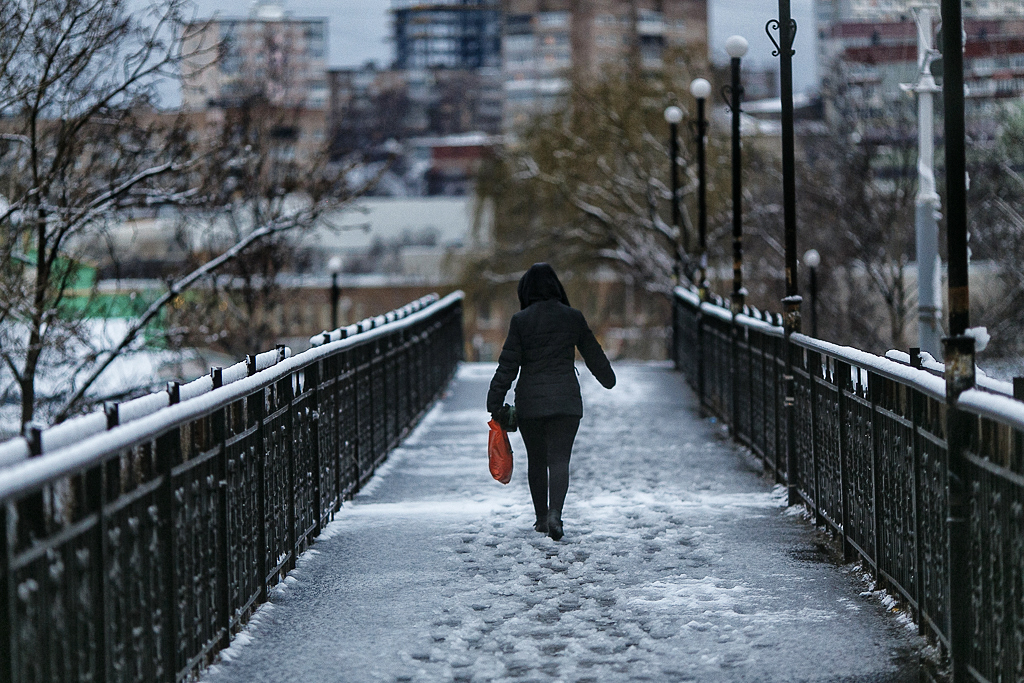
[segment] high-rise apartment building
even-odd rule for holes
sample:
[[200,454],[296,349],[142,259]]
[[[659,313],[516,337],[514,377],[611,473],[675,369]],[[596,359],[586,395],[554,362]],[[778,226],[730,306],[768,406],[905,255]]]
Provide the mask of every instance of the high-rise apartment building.
[[[897,21],[911,15],[913,4],[920,4],[920,0],[815,0],[818,21],[827,23],[853,21]],[[1019,0],[963,0],[963,12],[965,17],[980,18],[1000,18],[1014,16],[1024,16],[1024,4]],[[938,0],[933,3],[938,5]]]
[[333,152],[337,157],[359,152],[373,156],[377,148],[391,140],[401,141],[412,137],[457,135],[473,132],[488,134],[499,134],[501,126],[501,71],[496,68],[466,69],[378,69],[372,63],[356,69],[333,69],[328,72],[330,91],[329,122]]
[[501,8],[498,0],[394,0],[392,5],[393,37],[395,49],[394,69],[427,69],[431,68],[472,69],[501,66]]
[[218,17],[193,24],[190,39],[184,47],[189,56],[182,69],[182,108],[188,110],[199,110],[214,106],[232,106],[254,95],[264,95],[273,106],[323,109],[327,106],[328,90],[326,77],[328,20],[324,18],[297,18],[286,12],[281,4],[269,1],[256,3],[248,17]]
[[[854,106],[856,111],[845,111],[864,127],[879,126],[879,121],[893,110],[894,102],[906,96],[900,85],[916,83],[919,75],[916,26],[913,13],[913,3],[908,0],[817,0],[819,63],[829,78],[838,79],[849,96],[844,98],[844,107]],[[988,115],[1003,102],[1024,97],[1024,4],[1018,0],[965,0],[964,5],[964,76],[968,124],[980,132],[995,119]],[[835,112],[836,103],[825,102],[827,112]],[[933,16],[937,27],[937,11]]]
[[505,126],[514,127],[526,121],[532,113],[545,110],[559,102],[568,89],[570,76],[584,78],[595,73],[605,64],[635,59],[641,68],[651,69],[662,66],[665,49],[687,46],[706,52],[707,40],[707,0],[504,0],[503,56],[505,80]]

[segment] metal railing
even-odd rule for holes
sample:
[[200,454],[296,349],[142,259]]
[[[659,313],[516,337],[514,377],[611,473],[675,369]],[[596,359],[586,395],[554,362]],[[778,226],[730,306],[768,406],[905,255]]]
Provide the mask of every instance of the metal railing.
[[[1024,402],[1013,399],[1011,384],[988,380],[963,393],[952,407],[948,402],[940,365],[892,352],[884,358],[795,333],[787,339],[778,316],[751,310],[735,317],[723,305],[700,301],[694,292],[678,288],[674,300],[674,354],[706,410],[727,422],[734,438],[758,456],[775,479],[793,487],[818,524],[831,529],[841,540],[846,561],[860,559],[881,583],[910,608],[922,632],[932,634],[944,648],[966,653],[969,673],[979,682],[1024,681]],[[970,498],[970,552],[953,560],[967,563],[961,581],[953,579],[947,522],[949,458],[963,458]],[[966,611],[968,643],[951,643],[950,599],[959,590],[970,605]],[[950,454],[945,432],[949,424],[963,424],[965,449]],[[967,419],[950,423],[954,410]]]
[[[80,442],[43,452],[0,471],[0,591],[0,683],[47,681],[180,681],[191,678],[230,639],[347,498],[361,486],[446,386],[462,354],[462,293],[438,300],[435,295],[383,316],[312,338],[314,348],[290,358],[282,348],[273,363],[251,356],[242,375],[229,368],[207,376],[208,391],[195,390],[183,401],[179,386],[149,401],[160,408],[119,425],[115,409],[103,431],[93,429],[94,417],[80,419]],[[28,448],[40,451],[46,436],[28,439]],[[65,428],[50,443],[63,443]]]

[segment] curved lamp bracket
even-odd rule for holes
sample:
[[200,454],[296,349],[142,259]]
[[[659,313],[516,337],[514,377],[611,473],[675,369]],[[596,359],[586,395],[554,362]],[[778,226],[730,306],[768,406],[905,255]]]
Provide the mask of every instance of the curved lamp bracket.
[[[781,34],[780,30],[781,26],[780,20],[772,19],[766,23],[765,28],[766,33],[775,47],[772,56],[779,56],[781,51],[780,43],[775,38],[772,33],[774,30],[780,32],[780,40],[781,40]],[[790,32],[789,41],[790,55],[794,55],[796,51],[791,48],[797,33],[797,23],[795,19],[790,19]]]
[[[730,113],[732,110],[732,101],[733,89],[730,84],[726,84],[721,87],[721,94],[727,109]],[[736,92],[742,97],[744,90],[741,85]]]

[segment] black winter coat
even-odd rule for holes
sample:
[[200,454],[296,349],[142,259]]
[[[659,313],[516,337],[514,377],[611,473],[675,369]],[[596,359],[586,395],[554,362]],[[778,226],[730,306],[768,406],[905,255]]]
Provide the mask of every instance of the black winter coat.
[[526,419],[563,415],[583,417],[583,406],[574,363],[577,347],[588,368],[603,386],[610,389],[615,385],[616,379],[610,364],[581,312],[569,306],[563,290],[553,270],[546,264],[535,264],[520,282],[519,297],[523,309],[512,317],[509,332],[498,361],[498,368],[491,382],[487,398],[487,411],[493,413],[501,408],[505,396],[513,381],[519,376],[515,394],[517,418]]

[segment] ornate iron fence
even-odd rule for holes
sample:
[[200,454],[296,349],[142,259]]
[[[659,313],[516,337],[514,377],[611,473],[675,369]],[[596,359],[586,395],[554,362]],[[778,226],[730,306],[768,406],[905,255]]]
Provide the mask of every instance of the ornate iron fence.
[[[841,540],[846,561],[859,558],[889,590],[910,607],[922,632],[930,633],[945,648],[968,653],[969,671],[978,682],[1024,681],[1024,402],[1013,399],[1014,385],[984,379],[949,406],[940,364],[892,351],[885,358],[796,334],[786,339],[779,316],[755,311],[735,316],[719,302],[701,302],[693,291],[676,289],[674,354],[705,408],[729,424],[733,437],[762,459],[767,471],[794,488],[819,525],[829,527]],[[970,549],[966,557],[951,556],[947,523],[950,458],[960,458],[970,497]],[[951,644],[950,600],[957,591],[970,603],[965,615],[968,643]],[[963,430],[964,451],[951,454],[946,440],[949,425]],[[951,561],[963,563],[962,580],[950,569]],[[956,411],[962,420],[948,419]]]
[[[216,370],[204,380],[210,390],[183,401],[176,385],[149,403],[168,406],[119,426],[117,409],[107,409],[108,429],[94,434],[92,416],[77,422],[84,435],[79,443],[27,459],[0,472],[0,634],[0,682],[73,681],[181,681],[189,678],[224,646],[342,504],[364,482],[445,387],[462,355],[462,295],[432,296],[378,318],[313,338],[314,348],[291,358],[283,347],[270,359],[251,356],[241,369]],[[37,434],[24,446],[37,452],[46,439]]]

